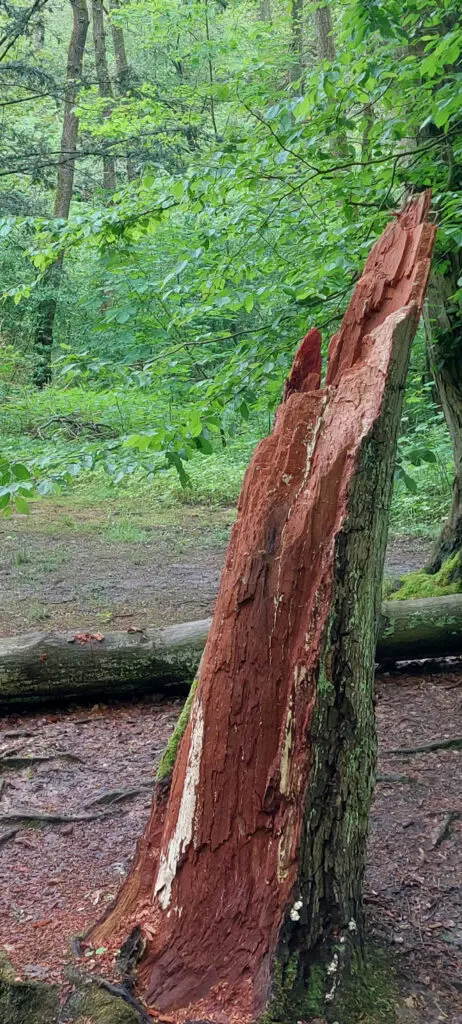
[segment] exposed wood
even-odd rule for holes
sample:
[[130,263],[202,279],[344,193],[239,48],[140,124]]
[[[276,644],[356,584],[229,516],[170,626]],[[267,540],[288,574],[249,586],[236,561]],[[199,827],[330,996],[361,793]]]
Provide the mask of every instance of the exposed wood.
[[188,723],[179,745],[171,783],[158,786],[149,822],[130,872],[113,907],[88,936],[90,943],[118,950],[134,929],[142,932],[146,945],[137,972],[138,990],[157,1014],[173,1013],[176,1024],[192,1021],[250,1024],[267,1008],[277,976],[287,997],[316,965],[325,1003],[331,1003],[352,942],[362,938],[362,891],[370,801],[376,769],[373,694],[375,642],[399,420],[410,348],[423,302],[435,230],[426,220],[430,199],[426,193],[404,210],[374,246],[341,327],[329,348],[328,387],[320,389],[319,367],[320,334],[313,329],[302,342],[289,383],[271,435],[258,445],[245,477],[213,619],[200,667]]
[[[139,633],[117,631],[105,635],[103,641],[83,644],[70,642],[75,633],[60,634],[35,633],[0,640],[0,706],[22,705],[99,695],[112,696],[145,692],[171,692],[186,693],[197,669],[211,623],[211,618],[161,628],[149,628]],[[435,598],[382,602],[376,654],[376,661],[382,664],[415,658],[438,657],[462,654],[462,594]]]

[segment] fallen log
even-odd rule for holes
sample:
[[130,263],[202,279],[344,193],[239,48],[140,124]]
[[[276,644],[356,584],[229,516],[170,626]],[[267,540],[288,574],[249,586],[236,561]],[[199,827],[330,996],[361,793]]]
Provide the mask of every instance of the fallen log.
[[57,635],[37,633],[0,640],[0,707],[16,705],[30,706],[44,701],[81,698],[103,694],[107,697],[135,694],[148,691],[170,694],[185,693],[198,665],[211,621],[207,619],[161,628],[147,629],[141,633],[115,632],[106,635],[103,640],[80,643],[71,642],[75,633]]
[[[0,640],[0,708],[16,704],[26,706],[52,700],[65,700],[102,695],[107,697],[154,692],[173,695],[186,693],[197,668],[212,620],[208,618],[161,628],[149,628],[140,633],[112,632],[99,641],[78,644],[70,642],[74,634],[35,633]],[[387,601],[382,603],[376,655],[376,659],[380,664],[404,660],[462,654],[462,594],[441,597],[402,601]]]
[[400,601],[387,601],[382,603],[376,656],[377,662],[385,662],[462,654],[462,593],[439,597]]

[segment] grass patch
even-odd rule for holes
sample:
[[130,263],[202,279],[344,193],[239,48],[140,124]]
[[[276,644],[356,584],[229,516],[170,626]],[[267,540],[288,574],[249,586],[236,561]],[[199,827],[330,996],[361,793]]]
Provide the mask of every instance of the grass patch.
[[49,619],[51,615],[47,605],[39,601],[33,600],[27,603],[27,618],[30,623],[40,623]]
[[146,543],[149,539],[149,534],[145,529],[141,529],[137,526],[127,520],[112,522],[108,524],[105,530],[105,538],[108,542],[115,543],[133,543],[138,544]]
[[431,575],[422,571],[409,574],[402,578],[400,588],[389,594],[389,599],[395,601],[421,598],[438,597],[462,592],[462,566],[459,552],[444,562],[438,573]]

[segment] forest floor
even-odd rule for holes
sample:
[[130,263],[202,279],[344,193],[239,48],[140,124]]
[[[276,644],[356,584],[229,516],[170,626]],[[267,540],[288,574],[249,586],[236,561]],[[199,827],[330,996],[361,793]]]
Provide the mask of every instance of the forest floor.
[[[235,508],[178,505],[173,508],[138,507],[132,499],[119,499],[89,508],[77,503],[43,501],[32,507],[31,515],[0,519],[0,544],[3,554],[0,566],[0,636],[36,630],[53,631],[80,628],[84,630],[125,629],[132,624],[142,627],[202,618],[210,614],[217,590],[230,528],[235,516]],[[429,552],[431,543],[427,538],[401,538],[390,541],[386,572],[394,578],[421,567]]]
[[[0,807],[0,867],[2,882],[0,901],[0,945],[21,977],[38,980],[59,980],[65,964],[72,960],[70,940],[99,916],[113,896],[123,878],[148,815],[154,771],[179,713],[180,702],[140,701],[4,717],[0,727],[0,744],[10,761],[5,761]],[[398,988],[398,1019],[415,1024],[459,1024],[462,1020],[462,890],[462,808],[460,786],[460,750],[444,749],[407,755],[399,750],[462,734],[462,673],[379,677],[377,711],[380,745],[379,779],[374,799],[366,892],[369,933],[379,945],[391,951],[396,965]],[[391,1019],[380,1011],[380,996],[373,992],[377,1015],[359,1015],[360,1024]],[[96,971],[104,956],[104,950],[83,964]],[[27,761],[32,756],[48,760]]]
[[[72,957],[70,937],[82,933],[113,897],[126,872],[148,814],[155,770],[182,703],[147,700],[7,716],[0,723],[0,875],[0,958],[3,949],[21,977],[39,980],[57,980]],[[462,808],[460,786],[460,749],[442,749],[408,755],[389,751],[462,735],[462,673],[455,669],[449,673],[379,677],[377,711],[380,745],[379,779],[374,800],[366,895],[370,935],[394,954],[399,989],[398,1016],[405,1024],[462,1023],[462,940]],[[234,508],[178,505],[174,510],[144,510],[120,499],[91,509],[64,502],[42,502],[29,516],[0,521],[0,542],[5,553],[0,570],[0,636],[34,630],[143,626],[203,617],[212,611]],[[386,573],[393,578],[422,566],[431,546],[428,539],[400,537],[389,542]],[[378,996],[378,1013],[357,1017],[361,1024],[389,1021]]]

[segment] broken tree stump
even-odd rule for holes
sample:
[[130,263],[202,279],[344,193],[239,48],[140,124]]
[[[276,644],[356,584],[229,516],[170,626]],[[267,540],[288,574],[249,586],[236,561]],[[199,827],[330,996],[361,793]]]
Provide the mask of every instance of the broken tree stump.
[[139,936],[138,990],[153,1010],[171,1013],[176,1023],[205,1020],[223,1024],[247,1024],[260,1018],[277,990],[301,1018],[304,1004],[296,1002],[296,988],[309,991],[311,1011],[316,990],[321,1016],[332,1003],[352,940],[362,936],[363,921],[361,900],[369,810],[375,767],[375,738],[372,694],[376,632],[397,435],[410,348],[422,307],[435,230],[426,220],[430,195],[423,194],[397,217],[373,247],[338,334],[331,340],[326,388],[320,389],[320,334],[313,329],[301,343],[272,434],[258,445],[245,477],[213,620],[202,659],[188,723],[180,743],[171,782],[158,787],[146,832],[114,906],[88,936],[89,943],[118,948],[129,935]]

